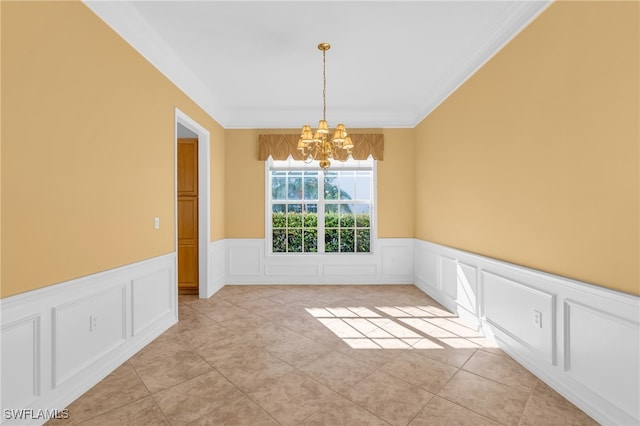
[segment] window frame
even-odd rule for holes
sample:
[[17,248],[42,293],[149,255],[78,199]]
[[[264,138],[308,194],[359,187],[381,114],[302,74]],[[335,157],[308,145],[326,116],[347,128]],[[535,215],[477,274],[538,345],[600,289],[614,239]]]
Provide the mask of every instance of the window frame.
[[[294,160],[290,156],[287,160],[277,161],[269,157],[265,162],[265,203],[265,255],[281,258],[286,258],[292,256],[312,257],[323,256],[370,256],[376,254],[377,242],[377,161],[371,158],[364,160],[356,160],[350,159],[344,162],[334,160],[327,171],[345,170],[350,171],[366,170],[371,171],[370,206],[370,248],[369,252],[325,252],[325,227],[324,214],[325,204],[337,204],[337,200],[324,200],[324,173],[317,160],[310,163]],[[272,211],[272,185],[270,173],[272,170],[293,171],[319,171],[318,186],[318,241],[318,252],[273,252],[273,232],[271,215]]]

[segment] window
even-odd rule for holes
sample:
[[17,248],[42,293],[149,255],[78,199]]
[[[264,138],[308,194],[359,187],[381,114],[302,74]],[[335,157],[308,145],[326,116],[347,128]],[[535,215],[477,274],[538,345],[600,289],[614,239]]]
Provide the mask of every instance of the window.
[[337,162],[324,172],[315,164],[308,165],[293,160],[279,161],[269,160],[267,164],[267,181],[268,207],[267,230],[272,253],[371,253],[371,244],[373,232],[374,198],[374,160]]

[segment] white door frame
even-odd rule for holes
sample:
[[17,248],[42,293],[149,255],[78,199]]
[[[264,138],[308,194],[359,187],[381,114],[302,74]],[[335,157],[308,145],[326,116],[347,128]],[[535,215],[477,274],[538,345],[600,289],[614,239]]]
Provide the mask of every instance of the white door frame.
[[210,269],[208,259],[208,249],[210,237],[210,132],[177,108],[175,108],[175,117],[174,176],[174,199],[176,270],[176,285],[178,269],[177,261],[178,241],[177,192],[177,157],[178,135],[178,123],[198,135],[198,260],[199,298],[207,298],[214,292],[209,289],[210,284]]

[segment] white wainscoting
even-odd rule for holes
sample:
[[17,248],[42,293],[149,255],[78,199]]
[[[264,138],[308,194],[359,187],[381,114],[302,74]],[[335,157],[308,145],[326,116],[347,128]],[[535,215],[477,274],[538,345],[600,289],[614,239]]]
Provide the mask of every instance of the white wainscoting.
[[0,300],[1,313],[2,399],[2,424],[41,424],[44,420],[24,421],[6,420],[4,414],[4,409],[62,409],[97,383],[121,364],[177,321],[176,257],[173,253],[152,259],[10,297]]
[[640,425],[640,298],[600,287],[526,268],[424,241],[415,240],[415,284],[446,307],[496,337],[500,347],[553,388],[601,423],[608,425]]
[[313,255],[290,255],[267,254],[265,239],[226,239],[226,284],[413,284],[413,239],[405,238],[383,238],[376,241],[373,254]]
[[219,240],[209,243],[209,254],[208,258],[209,264],[209,272],[210,282],[207,284],[205,292],[200,291],[200,298],[209,298],[219,290],[226,284],[226,267],[227,263],[226,258],[226,240]]
[[[211,272],[204,296],[209,297],[226,284],[415,284],[446,307],[470,323],[494,335],[502,348],[537,376],[601,423],[616,425],[636,425],[640,423],[640,298],[424,241],[409,239],[378,239],[372,255],[320,256],[289,256],[267,255],[264,239],[228,239],[210,242],[208,260]],[[177,321],[176,256],[170,254],[153,259],[0,300],[2,311],[2,409],[62,409]]]

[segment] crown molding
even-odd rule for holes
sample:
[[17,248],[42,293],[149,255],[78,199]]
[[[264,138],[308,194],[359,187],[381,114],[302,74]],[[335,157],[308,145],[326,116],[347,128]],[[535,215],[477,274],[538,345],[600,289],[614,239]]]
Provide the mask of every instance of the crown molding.
[[[252,117],[251,124],[247,125],[247,119],[236,120],[231,119],[226,122],[225,129],[244,129],[251,128],[255,129],[282,128],[300,128],[303,124],[316,125],[321,116],[321,112],[318,108],[308,109],[282,109],[265,111],[261,109],[244,108],[231,110],[229,116],[234,117]],[[395,109],[391,114],[387,111],[358,109],[357,112],[347,109],[333,108],[327,116],[327,120],[333,126],[339,122],[345,124],[348,130],[358,128],[411,128],[415,127],[411,121],[412,113],[406,109]],[[310,117],[316,121],[310,122]],[[339,121],[333,118],[339,116]]]
[[[147,22],[130,2],[122,1],[114,1],[82,0],[90,9],[165,76],[204,110],[223,127],[230,129],[253,128],[296,128],[309,117],[308,112],[297,108],[273,111],[267,111],[250,108],[230,108],[222,106],[207,87]],[[441,80],[429,91],[430,95],[420,106],[409,105],[405,108],[396,108],[393,112],[374,110],[343,111],[333,110],[350,128],[363,127],[389,128],[393,127],[411,128],[416,126],[435,109],[551,4],[551,0],[534,1],[514,1],[500,16],[492,27],[470,48]],[[287,117],[286,121],[281,120],[283,116]],[[252,117],[249,123],[246,117]]]
[[224,127],[227,117],[225,109],[216,101],[207,87],[169,46],[148,23],[131,3],[124,1],[113,1],[83,0],[83,3],[141,55],[220,124]]

